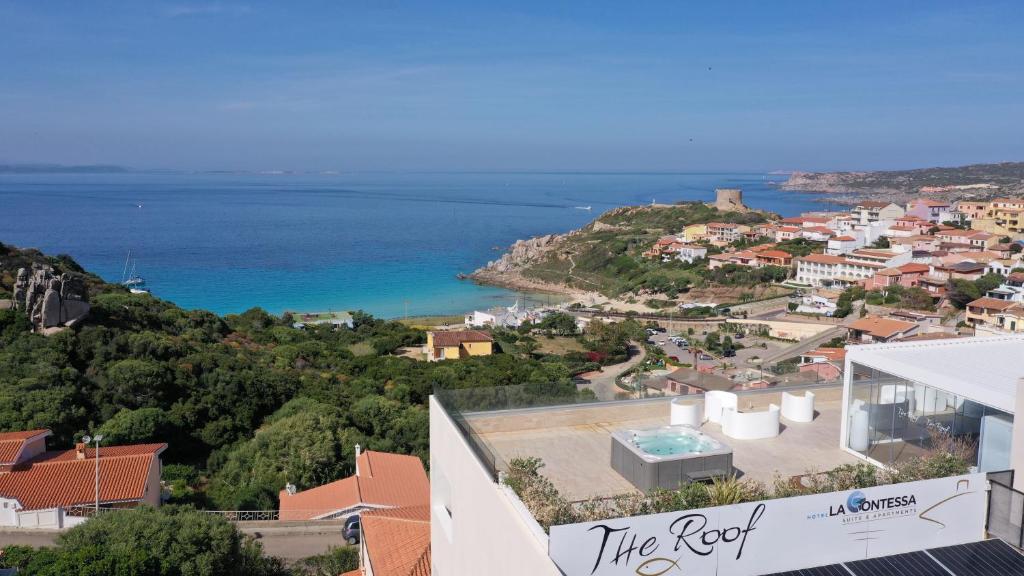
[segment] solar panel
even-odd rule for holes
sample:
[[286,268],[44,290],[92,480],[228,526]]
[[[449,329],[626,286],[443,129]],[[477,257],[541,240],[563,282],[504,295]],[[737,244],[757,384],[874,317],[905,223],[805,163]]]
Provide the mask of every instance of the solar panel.
[[979,542],[869,559],[771,574],[766,576],[927,576],[930,576],[984,576],[1024,576],[1024,555],[998,538]]
[[856,576],[949,576],[948,572],[923,552],[908,553],[849,562],[845,563],[846,567]]
[[835,564],[824,566],[804,569],[777,573],[766,576],[850,576],[849,572],[844,569],[840,564]]
[[958,576],[1024,576],[1024,556],[1003,541],[996,539],[991,539],[975,543],[932,549],[928,552]]

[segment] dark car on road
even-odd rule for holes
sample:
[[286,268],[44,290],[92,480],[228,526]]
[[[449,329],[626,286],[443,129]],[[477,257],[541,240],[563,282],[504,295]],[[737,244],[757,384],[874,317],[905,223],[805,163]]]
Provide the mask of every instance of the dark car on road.
[[343,530],[343,537],[347,543],[352,545],[360,543],[360,519],[359,515],[355,515],[346,519]]

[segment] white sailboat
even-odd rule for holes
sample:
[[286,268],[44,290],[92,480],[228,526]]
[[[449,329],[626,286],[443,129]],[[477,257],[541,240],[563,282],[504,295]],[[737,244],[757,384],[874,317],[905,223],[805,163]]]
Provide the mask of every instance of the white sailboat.
[[121,284],[129,289],[132,294],[139,294],[150,293],[149,289],[145,287],[145,279],[136,273],[136,263],[131,257],[131,251],[129,250],[128,254],[122,275]]

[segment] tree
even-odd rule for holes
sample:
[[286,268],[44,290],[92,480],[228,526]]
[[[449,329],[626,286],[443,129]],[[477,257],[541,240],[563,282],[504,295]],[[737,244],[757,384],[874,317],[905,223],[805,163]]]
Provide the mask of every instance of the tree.
[[555,312],[544,317],[536,326],[537,329],[554,332],[556,334],[563,336],[569,336],[577,334],[578,330],[575,317],[570,314],[562,312]]
[[104,441],[108,444],[127,444],[157,442],[167,442],[171,433],[172,425],[168,414],[160,408],[141,408],[136,410],[125,409],[120,411],[100,426],[98,432],[104,436]]
[[997,273],[988,273],[976,280],[975,283],[978,289],[979,295],[984,295],[989,291],[995,289],[1005,282],[1005,277]]
[[961,309],[966,308],[967,304],[980,297],[980,292],[978,286],[973,282],[962,279],[953,279],[947,285],[947,298],[956,308]]
[[887,249],[891,247],[891,244],[889,238],[885,236],[881,236],[870,246],[873,248],[883,249]]
[[293,566],[294,576],[336,576],[359,568],[359,548],[352,546],[331,548],[328,552],[301,560]]
[[190,508],[165,506],[158,509],[146,507],[103,514],[73,528],[59,537],[55,549],[30,550],[20,547],[5,555],[7,564],[15,563],[21,574],[33,576],[98,576],[112,574],[149,576],[288,576],[288,571],[279,560],[263,556],[261,546],[241,533],[223,518],[203,513]]
[[354,472],[354,445],[365,442],[365,437],[347,426],[338,409],[322,404],[308,411],[299,412],[282,418],[271,418],[269,424],[258,430],[253,438],[240,444],[228,452],[221,467],[211,461],[211,467],[217,470],[212,476],[208,493],[218,509],[232,510],[249,509],[277,509],[278,495],[288,482],[306,490],[347,476]]

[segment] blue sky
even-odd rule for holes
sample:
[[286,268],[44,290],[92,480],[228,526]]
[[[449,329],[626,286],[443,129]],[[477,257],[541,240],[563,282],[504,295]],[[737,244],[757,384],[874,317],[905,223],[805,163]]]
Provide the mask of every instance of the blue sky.
[[0,2],[0,162],[115,163],[139,168],[345,170],[669,170],[882,169],[1024,159],[1024,3],[950,2],[464,2],[375,0],[323,2]]

